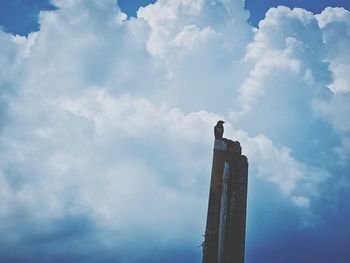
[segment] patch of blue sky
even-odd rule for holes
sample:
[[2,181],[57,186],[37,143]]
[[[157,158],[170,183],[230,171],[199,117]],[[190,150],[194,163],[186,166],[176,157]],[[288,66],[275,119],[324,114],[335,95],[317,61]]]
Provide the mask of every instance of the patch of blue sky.
[[[56,8],[47,0],[4,0],[0,2],[0,25],[8,32],[21,35],[26,35],[31,32],[39,30],[38,17],[40,10],[53,10]],[[266,0],[262,1],[246,0],[245,6],[250,12],[250,17],[248,21],[254,26],[258,26],[260,20],[264,19],[266,11],[270,8],[282,5],[292,8],[297,7],[306,9],[314,13],[319,13],[328,6],[337,7],[343,7],[350,10],[350,1],[340,0],[321,0],[317,1],[291,0]],[[130,17],[135,17],[138,9],[143,6],[157,2],[154,0],[117,0],[118,4],[122,11]]]
[[47,0],[2,0],[0,3],[0,24],[6,32],[10,32],[16,34],[22,35],[26,35],[31,32],[39,30],[38,17],[40,10],[53,10],[56,8]]

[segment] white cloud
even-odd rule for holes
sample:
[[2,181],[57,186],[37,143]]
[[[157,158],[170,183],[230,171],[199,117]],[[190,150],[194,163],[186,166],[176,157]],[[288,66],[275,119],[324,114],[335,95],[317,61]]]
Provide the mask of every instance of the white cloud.
[[[23,223],[40,237],[38,222],[48,229],[63,218],[70,218],[94,225],[99,241],[112,250],[123,251],[132,263],[151,255],[144,251],[131,259],[126,246],[138,238],[140,243],[156,247],[160,251],[168,244],[175,249],[181,249],[176,243],[188,246],[199,244],[204,229],[212,152],[212,128],[218,119],[231,119],[226,126],[226,136],[240,141],[250,163],[250,182],[254,184],[259,180],[272,183],[286,200],[302,209],[312,209],[313,201],[319,199],[326,181],[334,176],[328,163],[321,160],[335,158],[323,142],[334,135],[344,144],[331,144],[343,152],[348,141],[347,106],[346,70],[349,62],[342,57],[343,49],[331,46],[332,33],[337,27],[336,19],[345,19],[344,10],[328,9],[318,17],[302,9],[279,8],[270,10],[255,33],[246,22],[247,16],[243,1],[213,1],[161,0],[138,11],[138,17],[127,20],[115,5],[115,1],[90,1],[67,0],[53,2],[60,8],[56,11],[44,12],[40,15],[41,30],[25,39],[0,32],[0,63],[6,70],[0,72],[1,97],[3,121],[1,121],[0,159],[0,217],[6,227],[2,227],[3,240],[21,243],[29,233],[19,229],[13,238],[8,230],[18,225],[18,214],[25,215]],[[333,125],[335,133],[321,127],[325,122]],[[199,251],[192,254],[191,259],[199,256]]]
[[[349,149],[350,144],[349,143],[350,139],[349,134],[350,128],[348,123],[349,117],[350,89],[350,79],[348,74],[350,67],[350,56],[345,51],[350,44],[350,12],[342,8],[326,8],[322,13],[316,16],[317,19],[324,33],[323,38],[327,51],[327,59],[330,64],[330,69],[333,74],[334,80],[329,86],[330,90],[333,92],[332,97],[328,103],[316,102],[316,106],[319,112],[319,115],[331,123],[334,129],[339,135],[341,139],[341,146],[337,147],[337,151],[346,163],[349,159],[350,155]],[[334,39],[336,36],[336,42]]]
[[309,207],[310,205],[310,201],[309,199],[302,196],[293,196],[292,198],[294,203],[298,206],[303,207]]

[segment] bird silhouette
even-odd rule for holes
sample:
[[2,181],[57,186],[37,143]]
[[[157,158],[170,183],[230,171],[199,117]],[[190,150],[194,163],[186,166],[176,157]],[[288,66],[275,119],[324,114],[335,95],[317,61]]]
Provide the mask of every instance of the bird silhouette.
[[217,140],[221,140],[223,137],[224,129],[223,125],[225,122],[221,120],[219,120],[216,125],[215,124],[214,131],[215,139]]

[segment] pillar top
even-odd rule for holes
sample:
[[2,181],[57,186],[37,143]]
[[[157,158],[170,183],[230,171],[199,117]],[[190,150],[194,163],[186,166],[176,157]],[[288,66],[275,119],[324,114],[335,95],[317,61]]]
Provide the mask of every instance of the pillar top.
[[216,139],[214,143],[214,150],[223,151],[228,152],[237,153],[241,154],[242,150],[239,142],[224,138],[220,139]]
[[215,139],[214,146],[214,150],[227,151],[227,144],[222,140],[217,139],[216,141]]

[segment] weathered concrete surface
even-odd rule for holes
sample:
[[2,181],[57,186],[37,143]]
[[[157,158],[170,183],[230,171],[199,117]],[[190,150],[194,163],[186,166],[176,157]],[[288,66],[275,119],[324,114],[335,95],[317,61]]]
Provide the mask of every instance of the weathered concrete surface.
[[203,247],[203,263],[243,263],[244,261],[246,223],[248,166],[247,158],[241,154],[241,148],[239,142],[224,139],[222,140],[216,140],[214,144],[213,164],[211,178],[205,239]]

